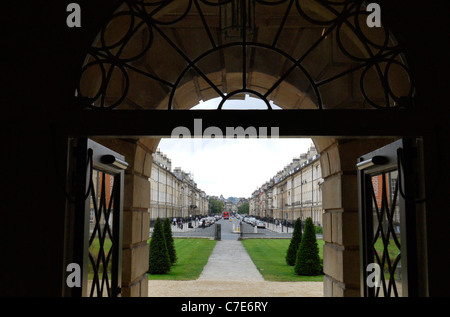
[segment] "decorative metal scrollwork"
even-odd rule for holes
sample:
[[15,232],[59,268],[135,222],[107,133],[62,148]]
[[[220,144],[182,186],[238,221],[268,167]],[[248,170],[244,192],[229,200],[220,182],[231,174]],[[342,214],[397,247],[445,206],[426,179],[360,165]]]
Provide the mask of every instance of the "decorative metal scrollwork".
[[[369,29],[364,23],[369,15],[362,0],[247,0],[243,1],[223,0],[196,0],[176,1],[126,0],[121,8],[111,18],[110,22],[100,31],[97,42],[91,47],[85,64],[82,69],[80,83],[75,93],[83,108],[117,108],[127,98],[131,87],[130,74],[134,72],[162,86],[167,95],[167,110],[173,109],[174,97],[187,73],[193,72],[212,89],[218,97],[222,98],[218,110],[229,99],[238,94],[250,94],[262,99],[270,110],[270,95],[291,76],[302,75],[309,84],[309,90],[315,105],[319,109],[334,108],[323,101],[323,92],[332,88],[332,83],[346,76],[352,76],[359,80],[360,97],[362,108],[403,108],[413,106],[415,92],[414,84],[402,50],[386,27]],[[244,3],[248,10],[254,10],[253,14],[241,14],[243,21],[234,24],[258,29],[258,8],[283,8],[284,12],[270,44],[255,40],[245,28],[241,38],[230,42],[218,40],[217,30],[224,29],[223,20],[213,26],[204,11],[209,10],[217,10],[217,17],[222,17],[220,11],[238,3]],[[241,50],[242,74],[242,83],[240,88],[229,91],[219,87],[198,64],[218,52],[228,49]],[[247,81],[249,70],[247,56],[250,49],[261,49],[284,58],[290,66],[263,92],[250,88]],[[328,36],[333,38],[333,47],[350,60],[352,66],[344,70],[324,78],[311,73],[304,64],[309,55],[317,54],[318,48]],[[300,56],[294,56],[289,52],[280,48],[279,39],[290,16],[298,16],[299,28],[304,23],[317,27],[323,28],[322,34],[309,45]],[[193,57],[188,54],[167,31],[169,27],[177,28],[177,24],[194,15],[203,28],[211,47]],[[152,49],[159,44],[154,41],[156,36],[164,41],[167,46],[178,54],[185,65],[175,80],[170,80],[143,66],[142,60],[152,58]],[[121,85],[120,94],[112,98],[110,91],[112,83],[120,79]],[[114,29],[114,21],[120,21],[121,28]],[[136,50],[126,50],[131,45],[140,48]],[[244,19],[255,18],[250,24]],[[146,35],[137,39],[137,33]],[[113,41],[108,34],[114,34]],[[172,65],[164,65],[168,70]],[[232,7],[226,12],[232,12]]]

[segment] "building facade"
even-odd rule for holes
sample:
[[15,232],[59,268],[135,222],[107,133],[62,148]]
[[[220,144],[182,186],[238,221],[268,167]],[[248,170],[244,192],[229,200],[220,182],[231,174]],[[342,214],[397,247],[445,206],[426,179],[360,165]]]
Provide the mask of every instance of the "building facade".
[[158,149],[153,155],[152,171],[149,179],[150,183],[150,220],[154,220],[159,217],[162,218],[184,218],[207,215],[209,212],[208,200],[205,192],[198,188],[191,174],[184,171],[179,167],[175,167],[173,171],[170,159]]
[[321,171],[319,155],[314,146],[311,146],[307,153],[301,154],[299,158],[294,158],[293,161],[262,186],[253,192],[250,201],[250,214],[264,218],[271,218],[281,220],[294,221],[298,218],[304,220],[310,216],[314,224],[322,226],[322,216],[323,212],[322,199],[322,185],[323,181]]

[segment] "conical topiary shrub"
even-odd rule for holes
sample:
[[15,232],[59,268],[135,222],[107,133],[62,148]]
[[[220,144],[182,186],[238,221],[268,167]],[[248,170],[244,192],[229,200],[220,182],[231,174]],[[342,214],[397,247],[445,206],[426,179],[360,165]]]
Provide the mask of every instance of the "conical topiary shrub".
[[171,228],[171,222],[169,218],[166,218],[164,222],[164,234],[167,248],[171,264],[172,265],[177,261],[177,257],[175,248]]
[[295,222],[294,226],[294,230],[286,256],[286,261],[288,265],[293,266],[295,265],[298,251],[301,240],[302,234],[301,221],[299,217]]
[[148,274],[167,274],[170,270],[170,260],[164,235],[162,222],[161,222],[160,218],[157,218],[156,222],[155,222],[149,248],[149,267]]
[[297,258],[294,270],[297,275],[313,276],[322,274],[322,268],[319,255],[319,251],[314,229],[314,226],[311,218],[307,218],[305,222],[304,232],[302,238],[298,251]]

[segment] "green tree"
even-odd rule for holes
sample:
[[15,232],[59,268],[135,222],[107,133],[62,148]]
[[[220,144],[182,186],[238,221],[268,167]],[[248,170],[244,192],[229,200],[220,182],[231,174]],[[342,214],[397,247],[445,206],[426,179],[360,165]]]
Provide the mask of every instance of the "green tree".
[[210,209],[210,213],[213,214],[222,214],[223,209],[224,205],[223,201],[219,200],[217,200],[211,197],[212,198],[209,198]]
[[174,242],[172,234],[171,226],[171,222],[169,218],[166,218],[164,222],[164,235],[168,252],[171,264],[172,265],[177,261],[176,248],[175,250]]
[[322,274],[322,268],[319,255],[319,251],[317,242],[315,234],[314,226],[311,218],[307,218],[305,222],[304,232],[302,237],[297,256],[297,258],[294,270],[297,275],[311,276],[320,275]]
[[294,231],[289,246],[286,256],[286,261],[288,265],[293,266],[295,265],[297,257],[297,255],[301,240],[302,236],[301,220],[298,218],[295,223],[294,226]]
[[161,221],[159,217],[158,217],[154,225],[152,236],[150,243],[149,250],[149,267],[148,274],[167,274],[170,270],[170,260],[164,235],[163,226]]
[[242,203],[239,207],[238,205],[238,213],[241,214],[249,214],[249,202],[244,202],[246,203]]

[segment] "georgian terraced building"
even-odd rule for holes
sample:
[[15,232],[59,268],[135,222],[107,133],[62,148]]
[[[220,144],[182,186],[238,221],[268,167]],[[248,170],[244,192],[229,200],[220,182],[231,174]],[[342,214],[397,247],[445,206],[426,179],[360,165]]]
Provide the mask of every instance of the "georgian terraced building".
[[153,155],[152,171],[150,179],[150,220],[154,220],[158,217],[163,218],[185,218],[208,214],[208,200],[205,192],[198,188],[191,174],[184,171],[179,167],[175,167],[173,171],[170,159],[158,150]]
[[311,146],[307,153],[301,154],[299,158],[294,158],[292,162],[254,192],[250,200],[250,214],[261,217],[283,220],[294,221],[298,218],[304,220],[310,216],[315,224],[322,226],[322,216],[323,212],[322,201],[322,186],[323,180],[321,174],[321,170],[319,156],[314,146]]

